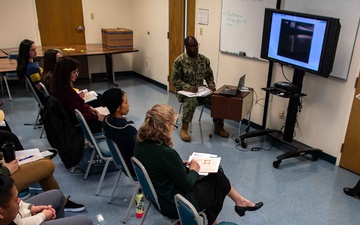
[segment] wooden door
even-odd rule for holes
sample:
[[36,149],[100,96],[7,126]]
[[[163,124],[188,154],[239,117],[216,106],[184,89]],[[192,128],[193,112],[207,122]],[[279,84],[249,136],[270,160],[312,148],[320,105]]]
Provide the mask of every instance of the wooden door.
[[[86,44],[85,37],[82,4],[82,0],[35,0],[41,40],[42,46],[51,45],[67,45],[71,48],[71,45],[79,45]],[[80,70],[79,78],[88,78],[88,65],[86,56],[79,57],[73,57],[81,63]]]
[[168,78],[169,84],[169,91],[175,93],[175,89],[172,83],[172,69],[173,63],[177,56],[178,56],[184,52],[184,46],[185,28],[188,35],[194,35],[195,31],[195,10],[196,0],[187,0],[187,25],[184,24],[185,12],[185,0],[169,0],[169,74]]
[[[356,98],[356,95],[360,94],[360,87],[359,80],[357,84],[349,120],[346,134],[342,153],[340,161],[340,166],[344,168],[354,172],[360,174],[360,129],[359,131],[360,123],[360,99]],[[358,81],[360,78],[360,72],[359,74]]]

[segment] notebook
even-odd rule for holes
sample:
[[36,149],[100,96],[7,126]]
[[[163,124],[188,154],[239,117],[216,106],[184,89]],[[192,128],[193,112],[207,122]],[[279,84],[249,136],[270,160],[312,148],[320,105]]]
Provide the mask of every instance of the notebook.
[[230,96],[236,96],[245,86],[244,87],[245,83],[245,78],[246,74],[245,74],[239,78],[238,84],[237,88],[229,87],[230,86],[225,86],[225,87],[219,94]]

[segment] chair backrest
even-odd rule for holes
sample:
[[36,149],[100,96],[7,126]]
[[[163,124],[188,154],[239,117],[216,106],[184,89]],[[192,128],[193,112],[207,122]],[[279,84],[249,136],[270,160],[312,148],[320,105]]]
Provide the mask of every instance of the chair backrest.
[[[28,85],[34,96],[41,109],[44,109],[44,105],[40,99],[37,93],[34,88],[34,86],[27,76],[25,76],[25,81]],[[45,94],[44,95],[46,98]]]
[[[94,136],[91,131],[86,121],[81,112],[77,109],[75,109],[75,114],[86,139],[90,142],[91,146],[96,150],[100,157],[104,159],[105,158],[112,157],[109,149],[108,148],[106,143],[104,143],[105,145],[102,143],[106,141],[100,141],[99,143],[95,140]],[[100,149],[99,147],[100,143],[102,147]],[[106,144],[106,148],[105,146]]]
[[41,82],[38,84],[40,85],[44,95],[46,97],[50,96],[50,95],[47,89],[43,83]]
[[9,50],[8,54],[8,58],[10,59],[14,59],[18,60],[18,56],[19,52],[18,49],[11,49],[13,50]]
[[[203,225],[202,220],[199,215],[196,209],[195,208],[186,198],[179,194],[176,194],[174,197],[175,202],[177,211],[181,222],[181,224],[192,225]],[[206,224],[208,223],[203,223]]]
[[111,139],[107,137],[105,137],[107,143],[110,151],[113,156],[113,160],[115,161],[116,165],[120,167],[124,174],[128,177],[129,177],[130,181],[135,184],[137,183],[137,177],[132,177],[132,176],[126,163],[123,157],[121,152],[118,147],[116,143]]
[[140,184],[145,197],[153,203],[156,207],[159,212],[161,208],[159,204],[157,195],[150,178],[145,168],[139,160],[134,157],[132,157],[131,159],[134,167],[137,178]]

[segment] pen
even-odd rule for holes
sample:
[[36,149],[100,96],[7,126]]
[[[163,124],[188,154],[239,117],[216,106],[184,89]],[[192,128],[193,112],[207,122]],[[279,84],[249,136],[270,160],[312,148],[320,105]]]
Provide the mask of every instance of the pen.
[[31,158],[35,155],[32,155],[19,159],[19,161],[23,161],[27,159]]

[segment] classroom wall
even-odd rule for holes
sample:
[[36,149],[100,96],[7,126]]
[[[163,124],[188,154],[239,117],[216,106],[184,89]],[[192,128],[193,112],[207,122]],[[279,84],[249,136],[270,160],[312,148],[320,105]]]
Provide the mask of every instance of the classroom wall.
[[133,71],[146,76],[165,85],[168,85],[167,77],[169,73],[169,64],[168,60],[169,56],[169,47],[167,35],[169,24],[168,20],[169,16],[168,11],[169,8],[168,1],[160,0],[142,1],[144,0],[132,0],[130,4],[132,26],[134,27],[136,48],[139,49],[139,53],[134,54],[133,65]]

